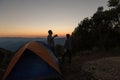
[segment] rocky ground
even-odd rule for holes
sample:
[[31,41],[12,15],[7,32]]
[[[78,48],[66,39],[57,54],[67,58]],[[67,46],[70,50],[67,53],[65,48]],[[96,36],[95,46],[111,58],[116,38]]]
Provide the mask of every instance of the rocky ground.
[[118,53],[119,54],[107,53],[101,53],[93,54],[89,53],[86,55],[82,54],[74,56],[71,64],[68,63],[66,58],[66,63],[65,61],[62,65],[61,63],[61,70],[63,74],[64,79],[67,80],[120,80],[120,54]]

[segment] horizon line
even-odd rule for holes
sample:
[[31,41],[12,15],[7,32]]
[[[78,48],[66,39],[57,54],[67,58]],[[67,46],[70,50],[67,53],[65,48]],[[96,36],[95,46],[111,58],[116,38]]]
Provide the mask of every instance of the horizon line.
[[[12,36],[14,37],[10,36],[12,37],[0,37],[1,38],[48,38],[46,37],[24,37],[14,36],[16,37]],[[66,38],[62,36],[58,37],[56,38]]]

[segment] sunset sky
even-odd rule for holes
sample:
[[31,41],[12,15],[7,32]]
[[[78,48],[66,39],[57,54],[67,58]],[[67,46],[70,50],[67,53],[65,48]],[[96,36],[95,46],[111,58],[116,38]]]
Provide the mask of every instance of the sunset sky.
[[63,36],[67,33],[69,33],[71,34],[77,26],[80,21],[81,21],[86,17],[90,17],[96,12],[98,7],[101,6],[103,6],[106,10],[107,8],[107,1],[109,0],[0,0],[0,37],[40,37],[47,36],[48,33],[46,32],[50,29],[54,31],[53,32],[54,34],[58,34],[58,36]]

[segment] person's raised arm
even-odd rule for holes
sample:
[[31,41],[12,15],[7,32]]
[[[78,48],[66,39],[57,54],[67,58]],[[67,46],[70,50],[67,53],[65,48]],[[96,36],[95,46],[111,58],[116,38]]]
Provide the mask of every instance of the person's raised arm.
[[57,33],[56,35],[53,36],[53,40],[55,37],[58,37]]

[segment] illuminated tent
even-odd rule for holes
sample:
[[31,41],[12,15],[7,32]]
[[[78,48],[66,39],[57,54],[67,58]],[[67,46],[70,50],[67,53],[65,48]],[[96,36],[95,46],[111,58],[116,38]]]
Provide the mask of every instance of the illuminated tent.
[[61,73],[59,68],[57,59],[54,55],[53,53],[44,43],[40,42],[30,42],[28,43],[19,49],[15,54],[8,66],[8,68],[7,68],[2,80],[55,80],[53,79],[61,80]]

